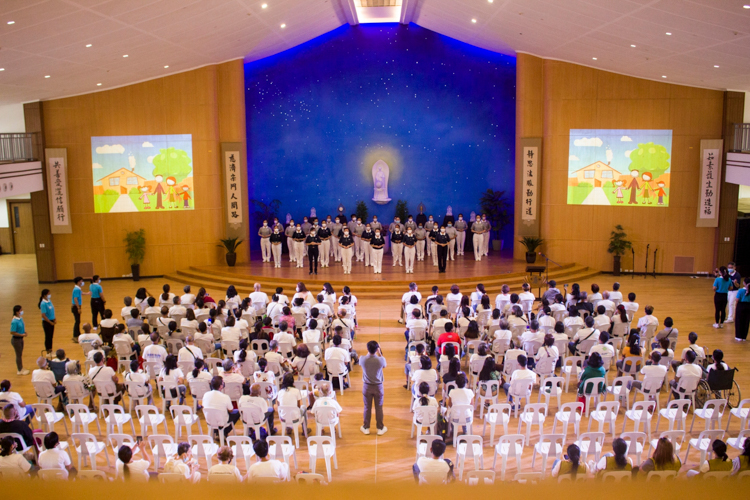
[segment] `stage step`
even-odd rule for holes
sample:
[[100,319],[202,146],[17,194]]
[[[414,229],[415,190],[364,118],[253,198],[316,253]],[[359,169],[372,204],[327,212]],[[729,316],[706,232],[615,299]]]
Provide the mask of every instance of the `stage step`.
[[[254,283],[261,283],[263,291],[270,295],[277,286],[283,287],[286,293],[291,295],[298,281],[303,281],[314,294],[322,288],[322,284],[329,281],[338,294],[344,286],[349,286],[358,298],[388,299],[398,296],[407,290],[409,279],[400,280],[374,281],[363,280],[359,281],[316,280],[241,275],[230,271],[204,270],[197,268],[189,268],[164,277],[171,281],[192,286],[205,287],[217,297],[223,297],[226,288],[232,283],[243,297],[252,292]],[[458,285],[465,294],[473,291],[477,283],[483,283],[488,294],[492,297],[499,293],[503,284],[509,285],[513,291],[519,291],[522,283],[527,279],[526,273],[508,273],[499,275],[477,276],[469,276],[453,279],[414,279],[419,285],[423,295],[429,294],[430,287],[437,284],[444,295],[452,284]],[[568,264],[550,271],[549,278],[557,281],[559,285],[578,281],[598,275],[599,271],[578,264]]]

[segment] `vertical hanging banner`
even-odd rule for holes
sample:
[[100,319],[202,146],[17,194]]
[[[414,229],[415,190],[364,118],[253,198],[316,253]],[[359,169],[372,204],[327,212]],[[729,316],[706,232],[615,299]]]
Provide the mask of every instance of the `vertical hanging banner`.
[[521,189],[522,199],[522,221],[535,221],[537,218],[538,204],[538,189],[539,185],[538,178],[538,170],[539,148],[535,146],[523,147],[522,168],[522,185]]
[[67,176],[67,152],[65,148],[56,148],[52,149],[46,149],[45,154],[47,161],[47,169],[46,176],[50,215],[50,226],[52,234],[68,234],[72,233],[72,227],[71,223]]
[[701,140],[701,173],[700,180],[697,227],[717,227],[719,216],[719,193],[722,181],[722,141],[713,140],[709,141]]
[[241,169],[240,155],[240,151],[225,151],[225,169],[226,189],[227,211],[227,222],[230,224],[239,224],[243,223],[242,208]]

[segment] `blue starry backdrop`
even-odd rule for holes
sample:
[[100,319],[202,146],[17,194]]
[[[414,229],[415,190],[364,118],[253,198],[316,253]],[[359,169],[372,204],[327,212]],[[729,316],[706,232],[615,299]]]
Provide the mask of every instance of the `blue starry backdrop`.
[[[379,24],[342,27],[282,53],[245,65],[249,184],[249,199],[267,203],[277,198],[281,203],[278,214],[283,223],[288,212],[297,222],[314,207],[319,218],[334,214],[341,203],[347,216],[354,212],[357,200],[365,200],[369,213],[384,222],[392,222],[398,200],[407,200],[409,211],[416,217],[420,203],[441,222],[450,204],[454,215],[479,212],[479,198],[486,188],[504,190],[512,201],[514,192],[515,80],[516,58],[471,46],[415,25]],[[389,165],[388,196],[392,201],[382,206],[372,201],[374,190],[372,166],[380,158]],[[502,231],[506,243],[512,240],[513,228],[511,224]],[[259,246],[255,228],[250,230],[255,250]],[[251,202],[250,212],[258,208]]]

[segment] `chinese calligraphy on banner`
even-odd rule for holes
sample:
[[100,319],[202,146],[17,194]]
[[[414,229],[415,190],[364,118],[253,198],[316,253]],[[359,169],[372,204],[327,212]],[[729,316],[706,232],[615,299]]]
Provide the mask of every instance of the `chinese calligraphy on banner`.
[[239,151],[225,151],[225,168],[226,188],[227,210],[228,223],[233,224],[239,224],[243,222],[242,210],[241,165]]
[[72,232],[67,184],[67,170],[66,159],[64,155],[47,155],[47,185],[49,197],[52,233],[67,233]]
[[721,180],[720,174],[721,170],[721,151],[718,149],[704,149],[703,153],[701,175],[701,194],[699,207],[701,219],[715,219],[718,214],[718,193]]
[[538,167],[539,147],[523,147],[523,163],[522,190],[522,220],[529,221],[535,221],[537,218],[537,203],[539,183],[538,174]]

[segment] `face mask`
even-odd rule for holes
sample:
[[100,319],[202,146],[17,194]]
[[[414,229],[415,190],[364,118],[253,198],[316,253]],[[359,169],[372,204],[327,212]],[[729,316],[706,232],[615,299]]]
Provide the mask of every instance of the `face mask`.
[[349,236],[349,232],[347,230],[345,233],[344,231],[344,235],[348,237]]
[[300,231],[301,230],[301,226],[297,226],[296,229],[298,231]]
[[338,219],[336,219],[335,223],[338,224],[340,223],[340,220]]
[[445,229],[441,229],[441,234],[444,234],[445,233]]
[[421,224],[417,227],[420,229],[424,228],[423,227]]
[[410,218],[409,217],[408,222],[413,222],[413,220],[414,219]]
[[448,227],[452,227],[452,223],[450,223],[449,222]]
[[323,223],[322,226],[324,228],[326,228],[327,224],[325,223]]
[[265,223],[264,221],[263,226],[266,227],[267,225],[266,221]]
[[22,316],[24,315],[24,311],[20,311],[19,315]]
[[380,232],[377,232],[375,233],[377,237],[380,237]]
[[462,221],[463,219],[463,217],[459,216],[459,221]]
[[46,298],[48,299],[46,300],[51,300],[51,294],[48,294]]
[[412,235],[412,231],[407,231],[407,235],[411,236]]
[[431,218],[430,216],[429,221],[432,222],[433,220],[432,216]]

